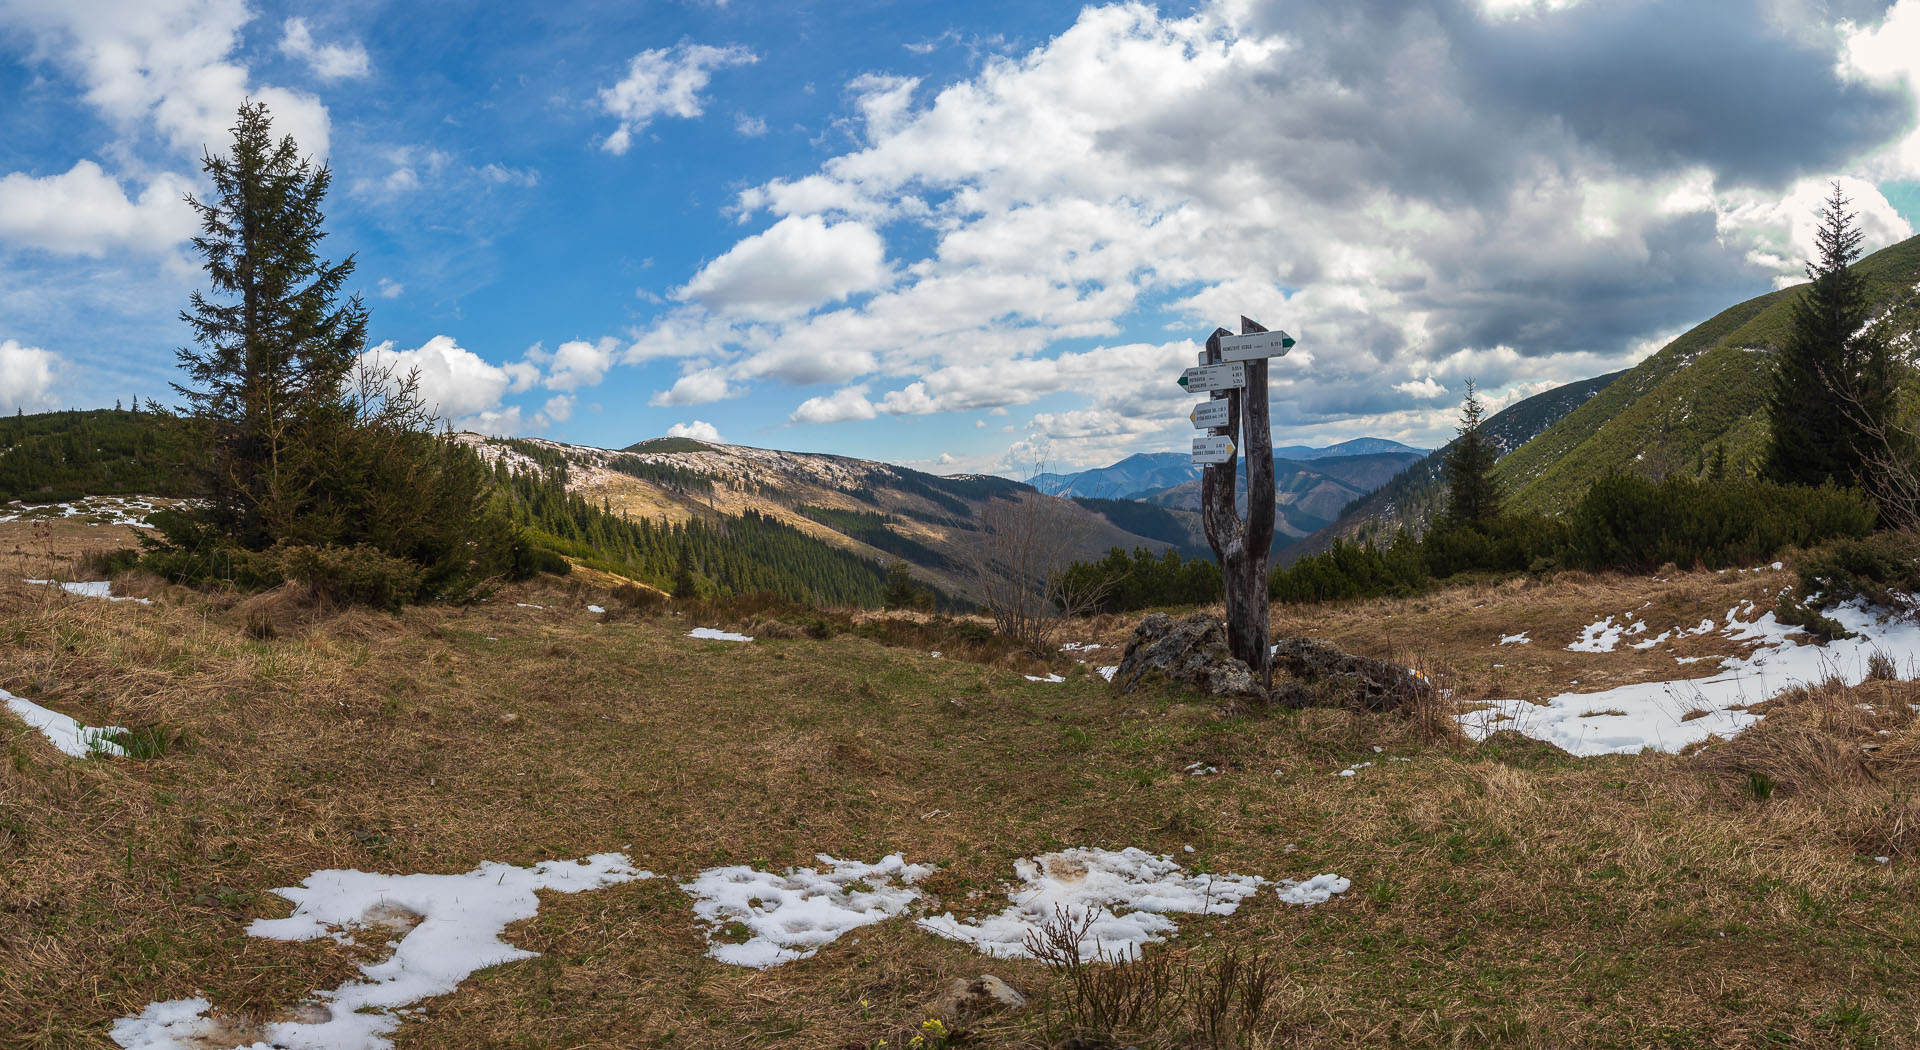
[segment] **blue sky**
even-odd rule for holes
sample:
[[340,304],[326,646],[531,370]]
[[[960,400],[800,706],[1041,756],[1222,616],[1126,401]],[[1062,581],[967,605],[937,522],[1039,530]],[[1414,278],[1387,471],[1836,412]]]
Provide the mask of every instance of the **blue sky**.
[[617,447],[665,432],[877,458],[948,472],[1082,467],[1187,445],[1186,401],[1172,381],[1212,327],[1248,314],[1301,339],[1275,373],[1276,440],[1320,445],[1369,433],[1427,446],[1446,438],[1467,377],[1499,403],[1630,364],[1724,306],[1795,277],[1829,181],[1842,180],[1874,248],[1910,235],[1920,216],[1920,2],[1435,0],[1364,4],[1224,0],[1170,5],[789,3],[293,5],[217,0],[0,0],[0,410],[109,405],[132,396],[167,398],[184,299],[198,285],[183,194],[204,191],[196,160],[249,94],[333,168],[329,250],[356,254],[377,352],[422,371],[423,385],[459,426]]

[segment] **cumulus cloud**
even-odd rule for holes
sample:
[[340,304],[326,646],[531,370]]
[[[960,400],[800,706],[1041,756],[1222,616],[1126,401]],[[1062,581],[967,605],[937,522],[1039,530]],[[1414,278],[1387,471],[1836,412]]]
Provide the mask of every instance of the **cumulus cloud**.
[[318,45],[314,39],[308,24],[303,17],[288,18],[283,26],[284,34],[278,46],[282,54],[308,65],[316,76],[326,81],[365,77],[371,72],[370,59],[363,46],[356,42],[345,45],[335,44]]
[[603,111],[619,120],[619,126],[602,141],[601,149],[620,156],[630,149],[633,136],[661,115],[692,119],[704,114],[704,100],[700,95],[709,85],[713,71],[758,62],[758,55],[741,46],[720,47],[683,43],[671,48],[642,51],[630,60],[625,76],[612,87],[602,89],[597,97]]
[[[1315,5],[1220,0],[1174,16],[1143,5],[1087,6],[1068,30],[1025,53],[987,58],[975,75],[929,94],[913,78],[869,73],[846,86],[857,142],[810,171],[745,188],[734,202],[740,219],[774,218],[687,281],[657,343],[687,354],[689,374],[724,365],[739,381],[834,382],[840,389],[795,409],[795,422],[872,410],[898,414],[998,410],[1056,395],[1077,402],[1036,422],[1089,450],[1178,445],[1185,414],[1170,378],[1208,329],[1243,313],[1295,333],[1302,345],[1273,370],[1276,425],[1330,433],[1349,426],[1445,435],[1452,411],[1437,391],[1472,366],[1490,396],[1621,368],[1645,356],[1644,344],[1799,273],[1808,189],[1847,175],[1908,128],[1914,50],[1901,48],[1909,0],[1869,27],[1836,27],[1814,5],[1653,0],[1631,4],[1430,0],[1401,4]],[[1869,181],[1849,182],[1872,250],[1909,232]],[[1154,323],[1186,337],[1146,350],[1128,345],[1059,352]],[[865,233],[901,230],[890,252]],[[830,246],[826,232],[864,231]]]
[[543,415],[553,422],[562,423],[570,419],[575,403],[575,398],[565,394],[558,394],[548,399],[543,406],[542,411]]
[[690,422],[676,423],[667,428],[666,437],[678,437],[713,443],[725,443],[715,426],[708,422],[696,419]]
[[[463,424],[467,419],[479,419],[491,426],[504,424],[500,402],[514,382],[506,370],[459,346],[452,337],[438,334],[416,349],[395,351],[392,341],[382,342],[361,356],[369,365],[393,366],[397,376],[417,371],[421,397],[437,415]],[[516,407],[511,418],[518,424],[518,411]],[[491,434],[500,430],[482,430]]]
[[59,355],[46,349],[24,345],[12,339],[0,341],[0,411],[8,412],[49,410],[57,406],[52,389],[65,362]]
[[718,313],[755,317],[787,317],[877,286],[886,280],[885,241],[871,228],[855,220],[830,224],[818,216],[788,216],[765,231],[742,240],[723,255],[706,264],[685,286],[674,291],[676,300],[695,300]]
[[395,299],[404,294],[405,287],[403,283],[394,281],[389,278],[383,277],[377,281],[377,295],[384,299]]
[[578,340],[566,341],[549,353],[537,345],[527,351],[525,359],[546,369],[543,385],[552,390],[571,391],[582,387],[598,385],[614,361],[617,342],[609,337],[594,343]]
[[670,389],[656,394],[650,399],[650,404],[657,406],[671,406],[709,403],[736,396],[741,392],[730,385],[726,373],[719,369],[709,369],[681,376]]
[[838,390],[829,395],[816,396],[803,401],[790,415],[790,422],[821,424],[876,418],[877,408],[865,397],[867,387],[863,384]]
[[36,177],[17,172],[0,177],[0,240],[56,253],[99,257],[111,251],[167,252],[190,237],[197,228],[197,217],[182,199],[194,186],[186,178],[164,173],[154,176],[137,197],[130,198],[119,182],[91,160],[81,160],[63,174]]
[[218,151],[231,140],[228,131],[238,106],[248,97],[266,103],[274,116],[276,133],[292,134],[303,150],[319,158],[328,155],[330,126],[326,109],[313,94],[251,82],[248,68],[232,59],[252,12],[244,0],[103,0],[84,4],[37,0],[13,0],[0,6],[0,23],[31,36],[37,53],[73,75],[85,88],[84,100],[134,138],[152,128],[179,154],[196,159],[204,147]]

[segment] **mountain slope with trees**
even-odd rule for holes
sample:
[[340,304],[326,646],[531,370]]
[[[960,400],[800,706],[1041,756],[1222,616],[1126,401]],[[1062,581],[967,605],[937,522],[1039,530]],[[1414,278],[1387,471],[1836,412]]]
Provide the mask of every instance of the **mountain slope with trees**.
[[[1724,447],[1729,471],[1739,475],[1757,470],[1769,436],[1766,407],[1771,375],[1790,328],[1793,305],[1808,287],[1804,284],[1765,294],[1732,307],[1687,332],[1632,369],[1603,392],[1500,462],[1496,474],[1508,490],[1511,509],[1552,512],[1568,508],[1595,480],[1618,471],[1656,479],[1673,474],[1702,476],[1710,469],[1717,447]],[[1914,237],[1867,256],[1854,265],[1873,310],[1884,311],[1911,298],[1920,279],[1920,237]]]

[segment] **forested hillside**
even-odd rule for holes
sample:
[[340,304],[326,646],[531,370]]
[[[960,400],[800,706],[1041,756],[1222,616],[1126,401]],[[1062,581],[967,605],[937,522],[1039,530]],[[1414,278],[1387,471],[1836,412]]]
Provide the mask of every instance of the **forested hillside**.
[[182,419],[158,413],[102,409],[0,417],[0,501],[60,502],[86,495],[146,494],[182,497],[195,495],[194,482],[186,466],[190,446]]
[[[1739,474],[1755,466],[1768,435],[1764,410],[1769,374],[1788,324],[1790,304],[1806,286],[1798,285],[1741,302],[1688,331],[1502,462],[1497,472],[1515,510],[1556,512],[1570,505],[1596,480],[1612,472],[1629,472],[1656,479],[1672,474],[1698,476],[1707,470],[1717,446],[1725,446],[1730,469]],[[1862,258],[1855,268],[1866,280],[1876,307],[1884,310],[1915,295],[1920,276],[1920,236]]]
[[[1441,470],[1451,443],[1404,469],[1385,484],[1347,504],[1331,524],[1280,553],[1282,565],[1328,549],[1338,540],[1364,541],[1389,537],[1404,526],[1418,532],[1426,527],[1446,496]],[[1502,455],[1512,452],[1603,391],[1626,372],[1617,372],[1555,388],[1509,406],[1485,420],[1483,429]]]

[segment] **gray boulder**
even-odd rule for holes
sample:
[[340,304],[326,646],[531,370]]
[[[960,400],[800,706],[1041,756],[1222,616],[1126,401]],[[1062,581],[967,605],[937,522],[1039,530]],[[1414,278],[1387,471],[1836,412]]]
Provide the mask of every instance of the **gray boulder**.
[[956,1025],[990,1013],[1024,1008],[1028,1003],[1024,996],[1001,979],[988,973],[972,979],[955,978],[942,984],[928,1008],[929,1014],[949,1025]]
[[1162,613],[1153,613],[1141,622],[1128,644],[1112,681],[1125,693],[1130,693],[1144,680],[1157,677],[1179,686],[1200,690],[1214,697],[1265,704],[1269,694],[1246,663],[1230,655],[1223,621],[1207,613],[1195,613],[1179,620]]

